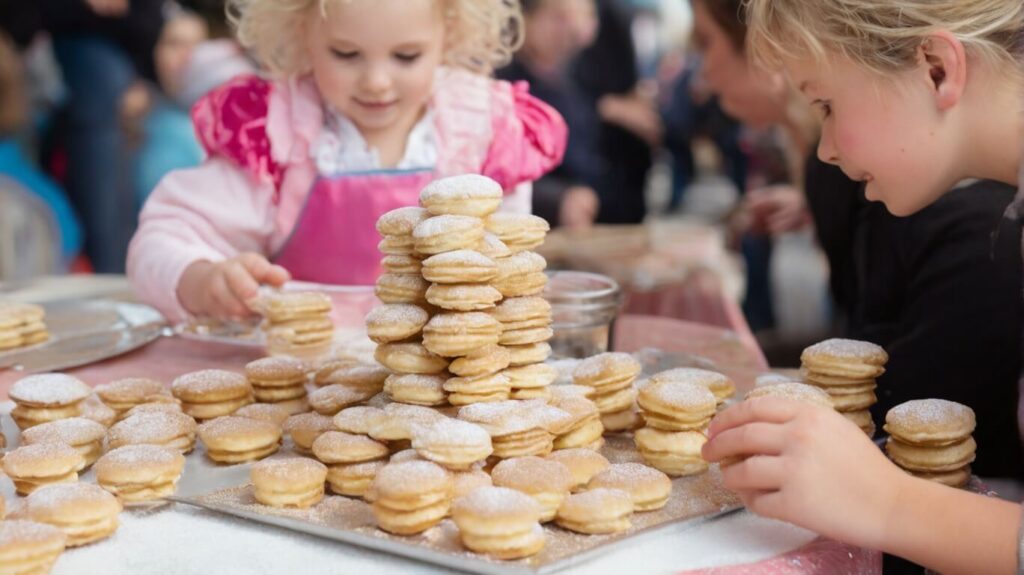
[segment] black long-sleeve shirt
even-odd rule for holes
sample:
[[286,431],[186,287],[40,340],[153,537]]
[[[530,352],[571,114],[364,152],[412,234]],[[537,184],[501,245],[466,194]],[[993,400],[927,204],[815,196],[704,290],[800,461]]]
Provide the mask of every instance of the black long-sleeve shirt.
[[944,398],[973,407],[977,417],[977,459],[972,468],[977,475],[1021,477],[1024,470],[1017,414],[1022,314],[1021,246],[1019,224],[1001,217],[1016,192],[1011,186],[989,181],[980,181],[955,189],[924,210],[903,219],[890,215],[882,204],[866,201],[861,184],[847,179],[839,169],[814,159],[808,165],[806,188],[819,239],[832,268],[831,288],[836,302],[846,319],[846,336],[883,345],[891,357],[886,372],[879,380],[878,403],[871,412],[880,426],[889,408],[915,398]]

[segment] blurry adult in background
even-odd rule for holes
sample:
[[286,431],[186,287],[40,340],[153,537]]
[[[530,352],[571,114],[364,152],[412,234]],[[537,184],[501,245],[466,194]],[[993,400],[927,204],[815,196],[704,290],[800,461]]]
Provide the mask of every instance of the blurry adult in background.
[[[138,155],[137,182],[140,207],[162,177],[172,170],[199,165],[205,155],[196,138],[191,117],[191,107],[211,90],[239,75],[256,73],[256,67],[233,39],[220,39],[187,45],[188,58],[182,58],[180,54],[162,54],[162,46],[158,44],[157,53],[158,76],[164,89],[157,97],[154,108],[145,119],[142,147]],[[187,14],[179,24],[190,27],[198,25],[193,14]],[[179,36],[175,45],[166,47],[168,51],[184,51],[186,47],[176,44],[187,40]],[[183,37],[188,28],[178,30]]]
[[147,110],[140,119],[140,142],[135,171],[135,188],[139,208],[162,177],[172,170],[200,165],[204,153],[195,135],[189,111],[190,103],[181,101],[180,97],[185,89],[185,72],[197,47],[208,39],[208,31],[205,21],[196,14],[176,6],[171,9],[154,51],[156,82],[153,89],[147,90]]
[[[24,213],[42,213],[41,225],[35,225],[15,238],[16,222],[0,221],[0,278],[8,279],[32,272],[51,273],[66,271],[68,265],[78,254],[82,245],[81,227],[64,191],[37,166],[23,151],[20,139],[28,125],[29,113],[21,63],[13,44],[7,36],[0,32],[0,194],[3,198],[3,218],[8,217],[18,210]],[[37,254],[53,251],[47,248],[29,248],[26,244],[33,246],[58,246],[58,256],[40,268],[28,269],[24,266],[35,266],[39,262],[24,262],[16,252],[33,252]],[[7,262],[19,256],[17,270]]]
[[52,37],[56,56],[62,71],[68,95],[62,143],[67,159],[66,185],[70,196],[85,225],[85,247],[94,269],[101,272],[122,272],[124,268],[127,246],[135,227],[136,203],[131,171],[131,157],[121,124],[122,100],[138,76],[154,79],[153,51],[164,23],[163,0],[3,0],[0,4],[0,24],[20,46],[27,45],[38,32],[48,32]]
[[602,223],[640,223],[646,215],[645,186],[654,151],[661,143],[663,129],[654,91],[649,86],[641,84],[631,26],[631,13],[617,0],[597,0],[598,30],[596,39],[579,55],[573,65],[572,76],[579,90],[598,113],[600,120],[596,133],[596,151],[604,160],[602,183],[598,188],[600,208],[597,220]]
[[[794,156],[805,168],[804,184],[749,192],[746,205],[750,230],[770,236],[807,226],[812,219],[830,263],[832,292],[845,321],[839,335],[870,341],[885,347],[890,357],[885,373],[878,381],[878,403],[870,410],[879,429],[889,408],[912,399],[943,398],[969,405],[977,414],[978,459],[971,465],[978,475],[1021,478],[1024,469],[1017,415],[1021,335],[1021,251],[1017,227],[1001,216],[1014,195],[1013,187],[989,181],[966,182],[927,208],[905,219],[892,216],[882,204],[866,202],[861,183],[847,179],[837,167],[820,162],[798,129],[792,128]],[[783,82],[750,67],[744,53],[745,27],[739,17],[741,0],[694,0],[696,32],[705,55],[705,79],[720,97],[724,108],[743,121],[758,124],[792,125],[805,109]]]
[[740,139],[742,125],[723,111],[716,97],[701,89],[699,80],[701,60],[698,54],[688,58],[689,62],[672,84],[666,108],[663,113],[664,129],[664,146],[672,154],[672,180],[668,211],[674,211],[681,208],[686,189],[696,175],[696,167],[692,149],[694,140],[700,137],[708,138],[720,152],[723,172],[741,194],[746,188],[748,159],[747,154],[742,148]]
[[598,25],[593,0],[522,0],[526,31],[524,45],[516,54],[512,63],[497,72],[498,77],[507,80],[529,82],[532,94],[553,107],[565,118],[569,128],[569,140],[563,163],[552,172],[534,183],[533,198],[533,211],[554,225],[577,229],[589,227],[597,216],[599,200],[596,190],[603,182],[606,160],[599,155],[597,144],[599,118],[593,104],[575,84],[569,74],[569,67],[579,52],[594,41]]

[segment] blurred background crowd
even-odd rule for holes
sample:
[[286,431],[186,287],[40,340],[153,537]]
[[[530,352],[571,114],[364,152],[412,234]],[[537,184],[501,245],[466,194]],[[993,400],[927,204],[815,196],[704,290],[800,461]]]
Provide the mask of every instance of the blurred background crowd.
[[[850,254],[849,245],[823,252],[804,191],[804,159],[814,146],[814,122],[758,116],[759,101],[771,102],[772,85],[762,86],[767,95],[740,87],[752,100],[727,111],[715,95],[743,69],[742,33],[716,27],[695,30],[695,21],[712,18],[708,7],[685,0],[523,0],[527,41],[512,63],[497,72],[498,78],[529,81],[532,93],[561,111],[571,130],[564,164],[534,185],[534,211],[565,231],[568,245],[620,238],[613,230],[650,230],[677,223],[711,231],[724,250],[714,256],[739,264],[731,267],[705,261],[742,309],[744,318],[773,363],[794,365],[798,349],[849,324],[850,278],[829,276],[829,267],[848,269],[834,254]],[[256,72],[255,65],[231,38],[223,0],[0,0],[0,280],[18,280],[44,274],[123,273],[127,247],[146,196],[169,170],[200,164],[203,154],[193,132],[189,109],[205,92],[238,74]],[[681,260],[642,260],[649,268]],[[715,78],[702,68],[715,57]],[[749,117],[735,112],[746,104]],[[672,310],[646,310],[672,316]]]

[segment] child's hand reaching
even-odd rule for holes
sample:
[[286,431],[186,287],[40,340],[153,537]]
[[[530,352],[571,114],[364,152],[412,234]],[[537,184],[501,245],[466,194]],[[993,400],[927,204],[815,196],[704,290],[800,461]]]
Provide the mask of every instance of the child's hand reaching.
[[749,510],[760,515],[787,521],[843,541],[871,548],[879,548],[902,488],[911,478],[889,461],[858,427],[837,412],[806,403],[776,398],[759,398],[743,402],[716,415],[709,429],[709,440],[702,449],[705,459],[713,462],[736,456],[750,458],[722,469],[725,485],[739,495]]
[[290,279],[290,275],[283,267],[272,264],[262,255],[255,253],[245,253],[220,262],[199,261],[188,266],[182,275],[178,285],[177,296],[183,307],[191,314],[222,319],[239,319],[253,314],[247,302],[258,295],[258,287],[264,283],[278,287]]

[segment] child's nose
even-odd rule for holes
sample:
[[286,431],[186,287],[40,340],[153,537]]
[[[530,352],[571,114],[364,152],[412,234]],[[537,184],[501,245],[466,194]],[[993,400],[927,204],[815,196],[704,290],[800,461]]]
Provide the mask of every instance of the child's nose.
[[381,66],[372,66],[367,71],[364,77],[364,89],[369,92],[377,93],[387,91],[391,86],[391,78],[389,73]]
[[839,159],[838,152],[835,146],[831,131],[828,127],[824,127],[818,144],[817,153],[819,159],[823,162],[831,164],[838,165]]

